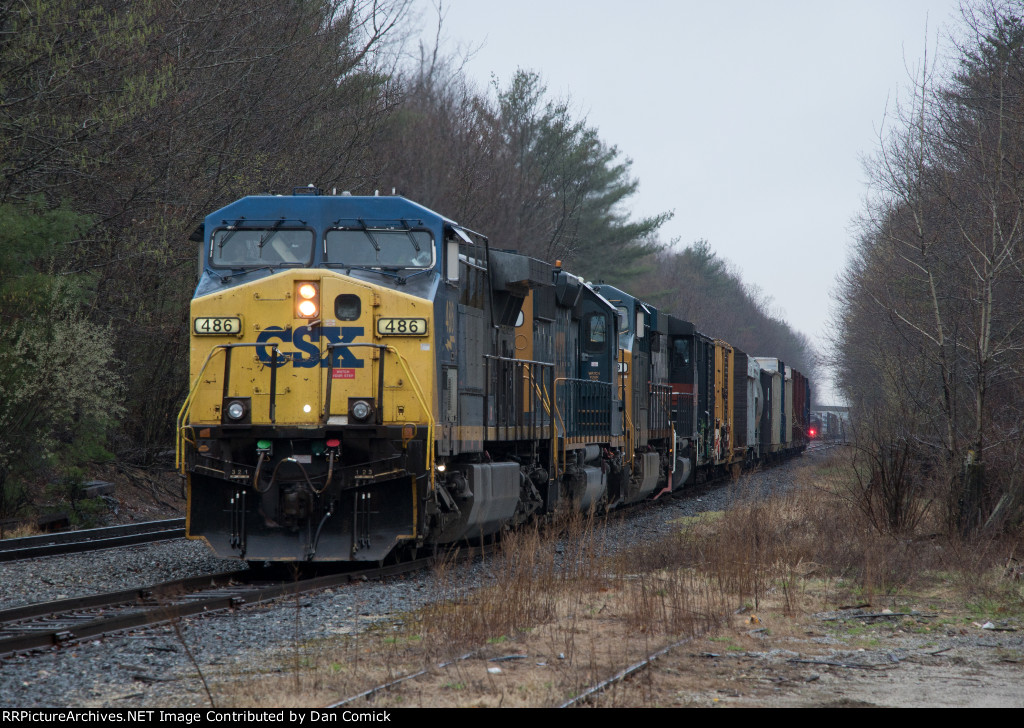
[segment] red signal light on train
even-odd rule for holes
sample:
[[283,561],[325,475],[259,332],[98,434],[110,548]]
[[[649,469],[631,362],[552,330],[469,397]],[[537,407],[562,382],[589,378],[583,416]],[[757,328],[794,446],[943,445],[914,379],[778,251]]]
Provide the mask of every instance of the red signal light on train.
[[814,438],[816,437],[817,433],[816,429],[812,428],[809,429],[809,434],[810,438]]

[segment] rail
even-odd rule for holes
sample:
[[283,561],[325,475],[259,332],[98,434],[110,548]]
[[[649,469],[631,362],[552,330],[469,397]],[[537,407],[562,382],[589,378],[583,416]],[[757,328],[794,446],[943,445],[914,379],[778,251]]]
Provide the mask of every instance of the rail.
[[244,570],[196,576],[140,588],[26,605],[0,610],[0,656],[54,646],[65,646],[71,643],[129,629],[136,629],[164,623],[186,617],[259,604],[282,597],[322,590],[353,582],[402,574],[428,567],[432,559],[415,560],[328,575],[301,575],[289,574],[287,578],[267,580],[259,570]]
[[176,518],[157,521],[122,525],[5,539],[0,542],[0,562],[32,558],[41,556],[90,551],[180,538],[185,536],[185,518]]

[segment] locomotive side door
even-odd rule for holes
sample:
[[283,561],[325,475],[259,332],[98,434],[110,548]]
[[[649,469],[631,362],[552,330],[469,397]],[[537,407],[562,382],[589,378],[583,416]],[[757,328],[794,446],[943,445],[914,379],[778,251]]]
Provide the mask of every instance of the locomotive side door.
[[608,313],[591,300],[585,298],[582,304],[582,315],[580,321],[580,355],[579,370],[581,379],[599,382],[613,382],[612,362],[609,356],[615,337],[615,326]]

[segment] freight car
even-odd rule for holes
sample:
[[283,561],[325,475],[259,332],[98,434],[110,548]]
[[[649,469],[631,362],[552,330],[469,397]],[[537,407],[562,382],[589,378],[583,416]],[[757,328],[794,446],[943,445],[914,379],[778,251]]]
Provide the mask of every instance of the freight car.
[[510,251],[492,249],[487,237],[402,197],[328,195],[302,187],[291,196],[247,196],[209,215],[198,231],[200,277],[191,306],[190,389],[178,419],[178,465],[187,482],[187,533],[206,542],[218,555],[254,561],[376,561],[456,542],[491,538],[503,530],[562,508],[606,509],[679,490],[687,483],[801,450],[809,391],[805,378],[776,359],[771,367],[622,290],[589,283],[555,265]]

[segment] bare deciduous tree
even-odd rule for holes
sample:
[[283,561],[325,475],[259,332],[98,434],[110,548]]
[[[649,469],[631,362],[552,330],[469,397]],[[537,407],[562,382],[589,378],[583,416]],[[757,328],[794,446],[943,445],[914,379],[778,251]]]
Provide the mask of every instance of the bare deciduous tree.
[[870,167],[875,198],[864,219],[854,262],[845,273],[840,315],[839,365],[843,389],[860,410],[862,423],[884,419],[882,412],[903,412],[901,424],[890,429],[889,437],[914,443],[915,457],[923,461],[940,452],[950,480],[950,521],[969,534],[990,523],[993,512],[1019,500],[1020,407],[1006,408],[1024,371],[1024,269],[1024,23],[1016,4],[992,1],[964,8],[966,39],[957,49],[958,63],[950,78],[940,81],[926,61],[912,88],[911,101],[897,109],[895,123]]

